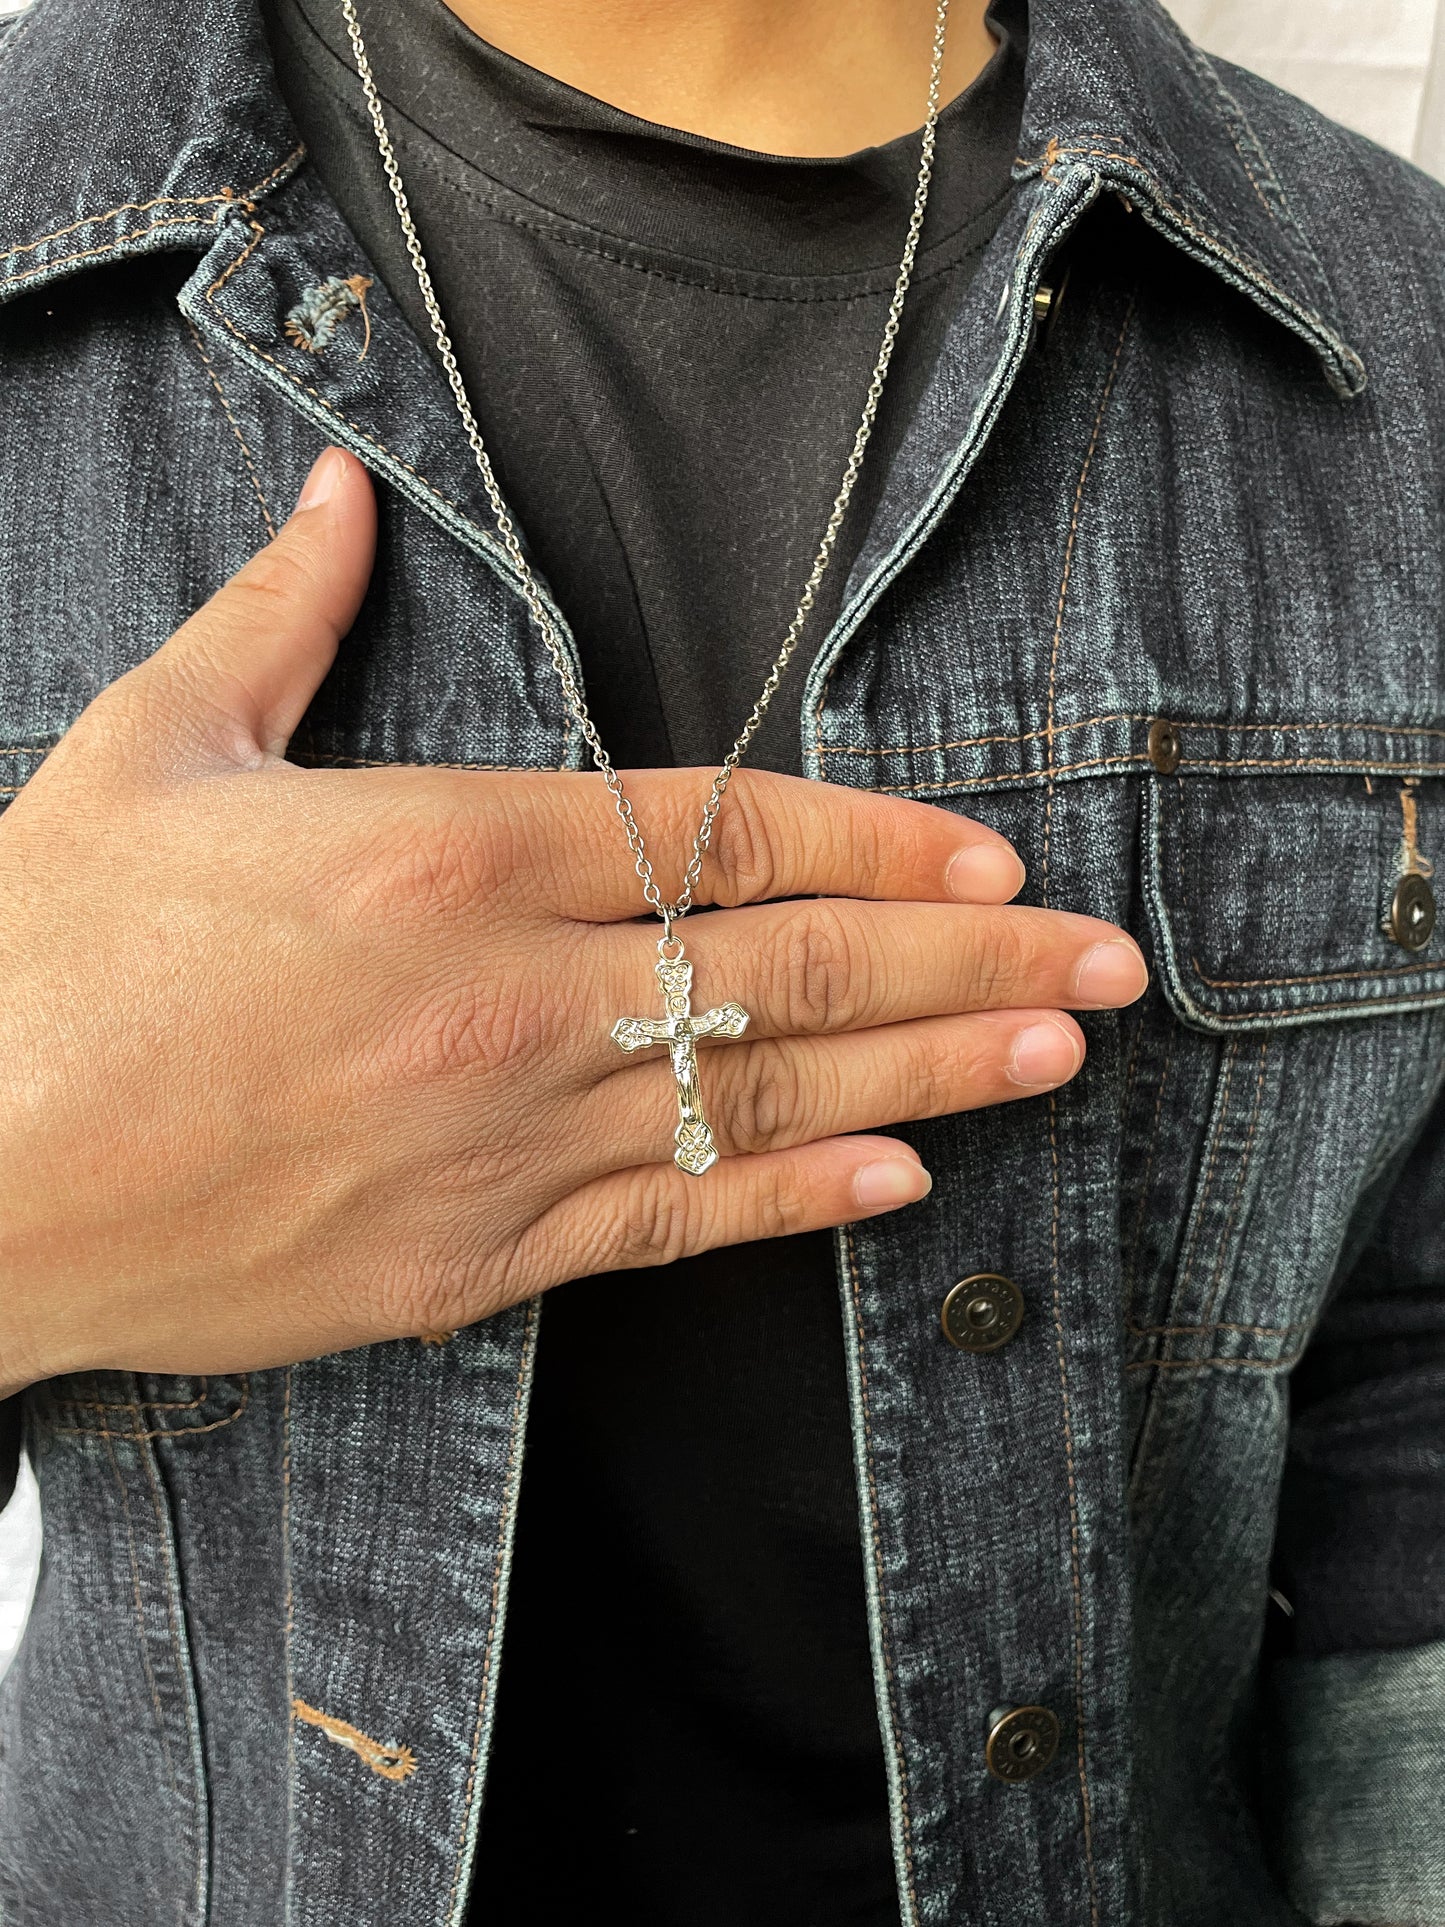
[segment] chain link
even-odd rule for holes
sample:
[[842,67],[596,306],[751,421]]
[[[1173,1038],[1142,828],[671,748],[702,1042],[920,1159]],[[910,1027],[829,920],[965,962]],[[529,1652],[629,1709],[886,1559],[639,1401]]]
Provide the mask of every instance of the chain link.
[[444,369],[505,550],[516,573],[531,618],[545,646],[571,712],[615,803],[647,905],[663,919],[667,941],[674,941],[671,927],[690,911],[726,789],[763,720],[796,648],[832,556],[871,434],[895,346],[924,220],[932,174],[949,0],[937,0],[927,106],[913,206],[894,289],[862,413],[838,491],[800,601],[759,696],[712,781],[677,898],[664,900],[621,778],[603,744],[539,586],[526,559],[476,420],[416,229],[353,0],[340,0],[355,62],[405,243]]

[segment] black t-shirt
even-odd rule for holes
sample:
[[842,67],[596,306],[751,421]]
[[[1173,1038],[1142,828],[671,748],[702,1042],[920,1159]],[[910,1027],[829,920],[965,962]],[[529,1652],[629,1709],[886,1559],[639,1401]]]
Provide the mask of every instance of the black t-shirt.
[[[631,1923],[721,1927],[896,1922],[897,1910],[868,1629],[833,1241],[822,1234],[730,1249],[652,1272],[572,1282],[548,1294],[529,1426],[491,1766],[475,1880],[489,1927],[558,1922],[621,1908]],[[476,413],[529,553],[574,629],[594,716],[618,767],[718,763],[756,697],[806,579],[852,443],[903,245],[920,150],[917,135],[835,161],[764,156],[640,121],[521,64],[476,38],[437,0],[361,0],[360,13],[413,210]],[[900,339],[856,498],[800,654],[813,655],[833,618],[887,464],[917,404],[941,334],[1006,203],[1023,97],[1023,0],[1001,0],[992,16],[1001,51],[977,83],[942,112],[931,204]],[[333,0],[266,0],[279,80],[319,173],[420,337],[431,340]],[[795,667],[748,757],[753,764],[799,773],[799,673]]]

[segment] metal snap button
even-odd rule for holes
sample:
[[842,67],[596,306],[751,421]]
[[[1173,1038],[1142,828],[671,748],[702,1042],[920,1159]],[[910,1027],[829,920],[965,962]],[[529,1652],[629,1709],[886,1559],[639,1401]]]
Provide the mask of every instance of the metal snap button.
[[986,1762],[991,1775],[1006,1783],[1019,1784],[1035,1776],[1049,1766],[1057,1754],[1061,1731],[1058,1717],[1049,1709],[1038,1704],[1010,1709],[996,1718],[990,1727],[986,1744]]
[[983,1273],[964,1278],[949,1291],[942,1305],[941,1322],[944,1335],[955,1347],[975,1354],[998,1350],[1018,1332],[1024,1313],[1024,1297],[1016,1284],[1004,1275]]
[[1387,920],[1388,933],[1394,942],[1410,953],[1423,949],[1431,939],[1436,921],[1436,903],[1433,890],[1427,878],[1419,872],[1411,872],[1400,878],[1392,897]]
[[1167,720],[1157,719],[1150,724],[1147,743],[1149,758],[1154,769],[1162,775],[1170,775],[1176,771],[1182,759],[1182,739],[1177,726]]

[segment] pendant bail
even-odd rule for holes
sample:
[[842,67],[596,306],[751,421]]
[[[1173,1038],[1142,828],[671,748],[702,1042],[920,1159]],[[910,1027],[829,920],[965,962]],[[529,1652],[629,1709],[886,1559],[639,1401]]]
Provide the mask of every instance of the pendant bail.
[[[664,926],[664,934],[658,941],[657,947],[659,955],[668,961],[676,961],[683,955],[683,944],[681,938],[673,933],[675,906],[663,904],[658,907]],[[670,958],[667,953],[676,946],[676,954]]]

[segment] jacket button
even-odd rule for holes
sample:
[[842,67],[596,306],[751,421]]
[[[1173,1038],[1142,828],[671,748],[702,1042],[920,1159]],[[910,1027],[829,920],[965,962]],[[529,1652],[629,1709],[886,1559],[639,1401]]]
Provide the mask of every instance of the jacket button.
[[1395,943],[1409,952],[1421,950],[1428,944],[1436,923],[1436,903],[1432,888],[1425,876],[1418,872],[1410,872],[1400,878],[1392,897],[1387,922],[1388,933]]
[[944,1335],[955,1347],[974,1354],[998,1350],[1018,1332],[1024,1313],[1024,1299],[1016,1283],[1003,1275],[983,1273],[967,1277],[950,1289],[942,1305],[941,1322]]
[[1154,769],[1162,775],[1170,775],[1176,771],[1182,759],[1182,742],[1179,730],[1173,723],[1162,719],[1157,719],[1150,724],[1147,742],[1149,758]]
[[986,1762],[991,1775],[1005,1783],[1017,1784],[1029,1780],[1049,1766],[1056,1756],[1060,1738],[1060,1725],[1055,1713],[1039,1704],[1009,1709],[994,1718],[986,1743]]

